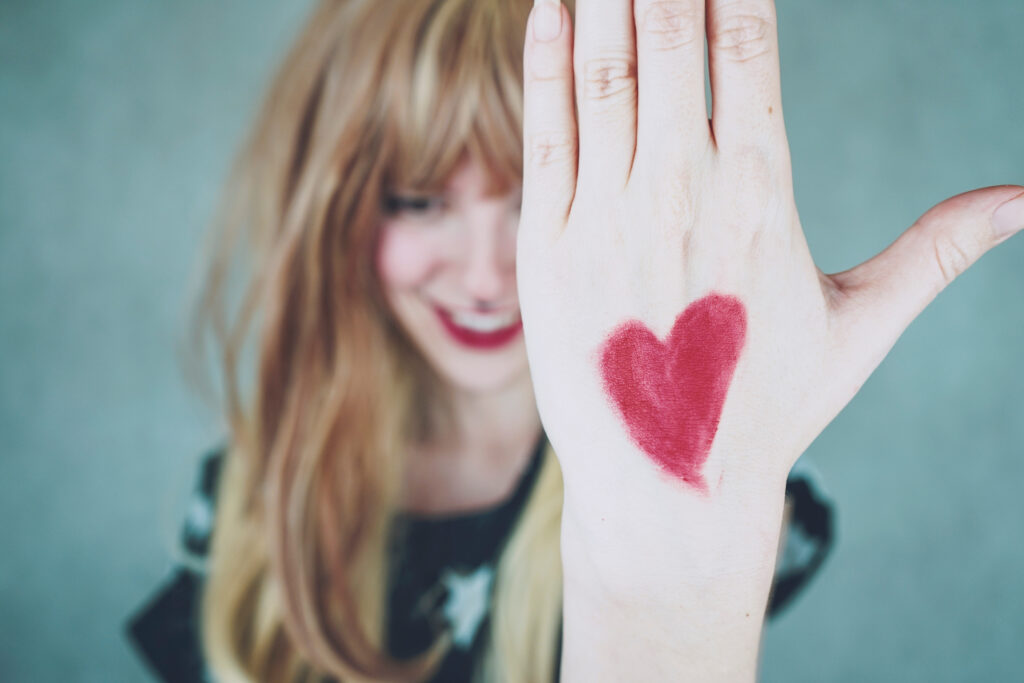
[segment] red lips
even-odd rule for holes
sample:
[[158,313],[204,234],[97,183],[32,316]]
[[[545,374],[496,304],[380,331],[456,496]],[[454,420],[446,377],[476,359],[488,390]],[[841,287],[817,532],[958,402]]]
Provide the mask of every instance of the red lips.
[[522,319],[507,327],[490,332],[483,332],[467,329],[456,324],[449,313],[441,307],[435,306],[434,309],[446,330],[454,340],[465,346],[476,349],[487,350],[496,349],[503,346],[519,336],[522,328]]
[[712,294],[691,303],[677,318],[664,344],[643,323],[634,320],[622,324],[605,341],[601,349],[600,366],[605,390],[622,417],[631,438],[662,470],[705,492],[708,488],[701,472],[716,434],[724,402],[746,337],[746,314],[744,305],[736,297]]

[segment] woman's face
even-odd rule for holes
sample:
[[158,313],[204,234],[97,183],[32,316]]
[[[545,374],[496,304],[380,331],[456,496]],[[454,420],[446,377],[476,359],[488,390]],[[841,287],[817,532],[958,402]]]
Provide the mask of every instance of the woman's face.
[[521,194],[518,188],[502,196],[485,196],[486,172],[477,162],[466,161],[456,169],[442,194],[426,195],[395,189],[386,200],[377,255],[377,268],[387,299],[396,318],[438,373],[454,388],[476,394],[501,390],[516,381],[529,378],[517,296],[515,273],[516,238]]

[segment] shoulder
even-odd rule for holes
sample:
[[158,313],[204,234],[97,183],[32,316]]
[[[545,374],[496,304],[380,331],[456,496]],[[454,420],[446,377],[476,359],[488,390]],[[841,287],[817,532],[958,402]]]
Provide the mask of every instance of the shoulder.
[[186,559],[190,559],[204,565],[208,552],[214,524],[217,488],[226,455],[226,447],[222,446],[210,450],[203,456],[195,484],[187,508],[180,539],[181,549]]
[[767,615],[773,617],[791,604],[796,596],[804,590],[818,573],[827,558],[831,553],[835,540],[835,503],[823,484],[821,475],[805,458],[801,458],[791,471],[786,484],[786,520]]
[[126,636],[138,654],[159,680],[176,683],[198,683],[207,680],[199,634],[199,604],[204,581],[206,561],[213,529],[217,485],[227,447],[220,446],[210,450],[203,455],[192,493],[189,500],[179,542],[179,550],[170,576],[149,595],[125,623]]

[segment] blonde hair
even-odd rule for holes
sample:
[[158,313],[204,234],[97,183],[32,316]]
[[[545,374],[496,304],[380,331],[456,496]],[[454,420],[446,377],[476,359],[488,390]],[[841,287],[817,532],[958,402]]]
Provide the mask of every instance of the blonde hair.
[[[450,423],[436,374],[389,314],[373,266],[382,195],[391,186],[439,189],[466,153],[487,166],[493,190],[521,182],[522,43],[531,0],[324,0],[319,4],[276,75],[254,127],[235,164],[205,257],[204,275],[191,327],[188,373],[207,391],[200,372],[211,340],[221,371],[220,403],[231,439],[218,490],[216,523],[201,613],[202,641],[209,668],[220,681],[412,681],[427,678],[452,644],[446,632],[418,659],[397,661],[386,653],[385,625],[388,555],[405,454],[410,444],[444,433]],[[497,564],[489,641],[478,681],[549,681],[555,668],[561,617],[560,528],[562,485],[558,462],[548,446],[535,486]]]

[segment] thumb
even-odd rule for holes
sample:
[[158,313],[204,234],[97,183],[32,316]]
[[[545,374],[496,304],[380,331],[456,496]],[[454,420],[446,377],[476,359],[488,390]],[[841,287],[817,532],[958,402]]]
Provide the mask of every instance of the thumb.
[[858,355],[851,367],[861,367],[864,380],[883,359],[906,328],[940,292],[991,248],[1004,241],[1024,227],[1024,186],[999,186],[968,192],[945,200],[928,211],[893,243],[878,255],[850,270],[826,277],[833,285],[835,306],[837,347]]

